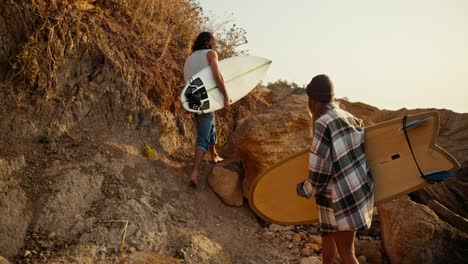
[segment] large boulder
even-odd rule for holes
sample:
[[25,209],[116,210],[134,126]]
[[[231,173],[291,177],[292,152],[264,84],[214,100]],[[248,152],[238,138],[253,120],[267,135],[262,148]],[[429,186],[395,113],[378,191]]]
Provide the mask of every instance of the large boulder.
[[8,260],[1,256],[0,257],[0,264],[11,264]]
[[238,207],[242,206],[243,202],[241,187],[240,175],[238,171],[223,167],[223,165],[215,165],[212,172],[208,178],[208,182],[210,186],[217,195],[228,205]]
[[307,107],[307,97],[303,91],[301,94],[293,94],[280,101],[264,113],[240,120],[236,134],[236,140],[244,171],[243,190],[243,195],[248,196],[250,186],[254,178],[261,174],[264,170],[287,157],[310,146],[312,137],[311,124],[311,119],[308,114]]
[[453,227],[438,218],[436,214],[426,206],[413,202],[406,195],[404,197],[382,205],[378,207],[385,250],[392,263],[426,263],[426,264],[447,262],[448,263],[465,263],[468,258],[468,235]]
[[384,249],[383,244],[381,240],[356,240],[355,243],[355,248],[356,256],[360,256],[362,255],[366,257],[367,263],[377,264],[381,264],[384,263]]

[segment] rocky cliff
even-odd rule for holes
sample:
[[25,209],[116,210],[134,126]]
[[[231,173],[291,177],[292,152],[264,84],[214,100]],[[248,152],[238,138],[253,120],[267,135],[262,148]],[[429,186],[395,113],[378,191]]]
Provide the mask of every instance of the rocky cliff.
[[[44,1],[0,0],[0,165],[0,255],[16,263],[296,263],[304,256],[303,263],[318,261],[321,243],[315,226],[280,227],[259,221],[243,201],[241,194],[241,179],[245,190],[250,179],[274,161],[309,145],[310,132],[307,128],[310,123],[304,107],[305,96],[302,90],[286,88],[270,91],[260,87],[230,109],[217,112],[221,154],[234,160],[226,165],[230,179],[222,178],[225,172],[204,161],[202,168],[202,184],[198,190],[189,189],[186,176],[192,166],[194,123],[179,106],[178,95],[183,84],[181,70],[184,59],[189,53],[190,41],[204,25],[205,19],[199,7],[191,1],[177,0],[105,1]],[[466,115],[441,109],[442,122],[439,143],[467,166]],[[451,212],[466,218],[466,186],[461,180],[435,186],[414,194],[413,199],[425,204],[437,200]],[[373,263],[386,259],[380,229],[377,222],[374,228],[357,245],[361,260]],[[418,110],[384,111],[364,104],[341,101],[342,105],[371,124]],[[209,187],[207,181],[214,190],[230,195],[224,201],[239,208],[227,207]],[[219,178],[206,179],[213,172],[222,174]],[[463,233],[456,233],[458,241],[465,241]],[[444,234],[454,231],[445,225]],[[277,129],[279,122],[284,128]]]

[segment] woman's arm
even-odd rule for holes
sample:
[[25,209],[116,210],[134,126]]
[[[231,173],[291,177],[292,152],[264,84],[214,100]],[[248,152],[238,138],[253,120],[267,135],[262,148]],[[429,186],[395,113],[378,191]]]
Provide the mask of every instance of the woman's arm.
[[226,107],[230,106],[230,99],[227,93],[223,77],[222,76],[219,67],[218,60],[218,56],[215,50],[210,50],[207,55],[208,61],[211,68],[214,79],[217,85],[224,97],[224,106]]
[[319,122],[314,122],[314,136],[312,145],[309,156],[309,170],[308,179],[298,184],[296,188],[297,194],[302,197],[309,198],[315,197],[319,192],[320,194],[328,184],[331,179],[332,169],[332,165],[330,153],[331,151],[331,134],[329,129],[323,124]]

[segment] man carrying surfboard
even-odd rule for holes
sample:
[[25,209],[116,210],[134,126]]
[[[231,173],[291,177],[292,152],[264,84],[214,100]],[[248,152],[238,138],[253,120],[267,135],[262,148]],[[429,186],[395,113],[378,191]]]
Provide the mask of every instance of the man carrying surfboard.
[[314,135],[309,157],[309,178],[297,185],[297,195],[307,198],[315,197],[317,205],[319,219],[322,236],[322,263],[333,263],[336,249],[344,263],[358,263],[354,251],[354,239],[357,230],[369,229],[371,223],[374,199],[373,194],[373,183],[365,153],[364,143],[365,133],[362,120],[358,119],[351,114],[339,108],[334,102],[334,90],[333,83],[327,75],[319,75],[314,77],[307,87],[306,92],[309,98],[308,107],[314,122]]
[[[186,82],[195,74],[206,67],[210,67],[215,81],[224,98],[224,106],[229,108],[230,100],[226,90],[225,84],[219,68],[217,51],[215,51],[216,43],[214,36],[209,32],[202,32],[197,37],[192,47],[192,53],[186,60],[184,66],[184,78]],[[212,161],[216,163],[223,160],[218,154],[215,148],[217,141],[214,112],[196,114],[197,135],[195,156],[194,157],[194,165],[191,173],[189,182],[192,187],[196,187],[198,180],[198,175],[201,163],[205,154],[209,150],[211,155]]]

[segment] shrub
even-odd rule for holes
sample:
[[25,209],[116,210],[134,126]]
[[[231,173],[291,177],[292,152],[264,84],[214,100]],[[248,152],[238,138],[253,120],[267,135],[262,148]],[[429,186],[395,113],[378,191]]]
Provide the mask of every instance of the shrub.
[[38,135],[37,140],[39,143],[43,144],[47,144],[51,142],[51,141],[47,133],[43,133],[43,134]]
[[145,144],[144,147],[144,151],[143,149],[145,157],[150,158],[150,159],[155,157],[155,150],[151,147],[149,145]]

